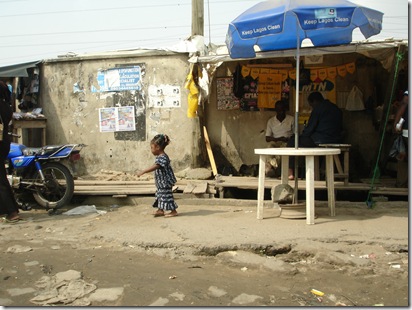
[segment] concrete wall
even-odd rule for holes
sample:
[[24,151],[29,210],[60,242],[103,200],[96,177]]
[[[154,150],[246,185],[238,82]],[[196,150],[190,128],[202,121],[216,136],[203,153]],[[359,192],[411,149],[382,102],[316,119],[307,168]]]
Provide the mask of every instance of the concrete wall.
[[[380,141],[379,132],[374,125],[373,110],[377,105],[383,104],[386,93],[389,89],[388,81],[389,72],[382,67],[379,61],[354,53],[349,54],[325,55],[322,66],[336,66],[352,62],[356,62],[356,71],[344,77],[337,77],[336,81],[337,97],[337,104],[344,112],[345,143],[353,144],[352,160],[355,164],[352,168],[357,169],[356,173],[366,178],[376,160],[376,151]],[[267,147],[265,140],[265,132],[268,119],[276,114],[273,110],[263,109],[259,111],[218,110],[216,103],[216,79],[215,79],[211,88],[211,96],[210,101],[206,108],[206,121],[213,150],[218,167],[231,167],[237,171],[242,164],[258,164],[258,156],[254,154],[254,149]],[[242,65],[256,64],[259,60],[259,64],[290,64],[294,66],[295,60],[291,58],[276,58],[272,59],[263,59],[247,61],[239,61],[225,62],[216,70],[216,78],[221,77],[232,76],[238,63]],[[357,112],[351,112],[344,110],[346,99],[353,85],[357,85],[362,91],[365,103],[369,97],[373,100],[373,109]],[[294,117],[294,94],[290,99],[290,114]],[[291,88],[291,95],[296,91]]]
[[[41,81],[40,104],[45,115],[48,119],[47,132],[47,144],[82,143],[88,145],[81,153],[83,160],[78,171],[79,175],[96,173],[102,169],[129,172],[143,169],[153,164],[154,158],[150,151],[150,141],[157,133],[164,133],[170,136],[171,142],[166,150],[172,161],[172,165],[176,172],[198,164],[200,134],[199,130],[198,119],[190,119],[186,116],[187,110],[187,91],[184,86],[188,70],[187,54],[167,54],[153,56],[109,58],[94,58],[54,61],[47,61],[41,65]],[[119,67],[130,66],[136,64],[142,65],[142,90],[138,92],[130,91],[108,92],[91,92],[92,86],[97,86],[97,71]],[[136,126],[136,132],[100,132],[99,121],[99,108],[134,105],[137,111]],[[181,106],[177,108],[157,108],[149,107],[149,101],[148,90],[150,85],[162,85],[180,86]],[[75,83],[80,91],[74,90]]]

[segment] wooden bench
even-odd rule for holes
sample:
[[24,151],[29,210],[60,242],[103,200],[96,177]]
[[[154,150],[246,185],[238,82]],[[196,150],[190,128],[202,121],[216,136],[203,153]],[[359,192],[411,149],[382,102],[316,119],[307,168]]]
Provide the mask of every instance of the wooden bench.
[[[343,179],[345,185],[348,185],[349,181],[349,153],[351,146],[351,144],[319,144],[319,147],[328,148],[337,148],[341,150],[341,154],[343,154],[343,164],[342,166],[341,161],[339,155],[335,155],[333,156],[335,165],[338,172],[334,174],[335,179]],[[315,180],[319,180],[320,179],[319,172],[319,161],[315,162]]]

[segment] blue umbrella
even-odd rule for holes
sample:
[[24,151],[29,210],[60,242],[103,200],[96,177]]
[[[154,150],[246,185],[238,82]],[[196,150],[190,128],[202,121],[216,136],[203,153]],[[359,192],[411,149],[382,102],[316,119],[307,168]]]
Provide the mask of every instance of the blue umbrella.
[[349,44],[352,40],[352,31],[358,27],[366,39],[381,32],[383,13],[372,9],[360,6],[345,0],[270,0],[259,3],[247,10],[230,23],[226,37],[226,43],[231,58],[252,58],[256,56],[254,47],[258,46],[261,52],[291,49],[296,49],[296,82],[295,147],[298,148],[298,132],[299,86],[299,49],[303,39],[310,39],[314,46],[331,46]]
[[[295,148],[298,148],[299,83],[300,61],[299,49],[304,39],[310,39],[314,46],[332,46],[349,44],[352,40],[352,31],[358,27],[366,39],[381,32],[383,13],[375,10],[360,6],[346,0],[268,0],[257,4],[243,13],[230,23],[226,37],[226,43],[231,58],[255,58],[255,45],[263,52],[290,49],[296,49],[296,78],[295,131]],[[296,202],[298,193],[297,162],[295,157],[295,176],[294,202]]]

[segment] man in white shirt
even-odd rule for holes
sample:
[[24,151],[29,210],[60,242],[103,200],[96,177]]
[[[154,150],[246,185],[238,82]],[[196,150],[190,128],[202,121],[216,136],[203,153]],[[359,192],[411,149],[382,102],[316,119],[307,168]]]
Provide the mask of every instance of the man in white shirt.
[[[293,134],[294,130],[294,118],[290,115],[286,114],[286,111],[289,104],[285,101],[277,101],[275,104],[276,115],[268,120],[267,124],[266,135],[266,142],[268,142],[268,147],[272,148],[275,147],[286,147],[287,142]],[[280,163],[280,156],[274,156],[269,162],[266,166],[266,176],[274,176],[275,170],[279,167]]]

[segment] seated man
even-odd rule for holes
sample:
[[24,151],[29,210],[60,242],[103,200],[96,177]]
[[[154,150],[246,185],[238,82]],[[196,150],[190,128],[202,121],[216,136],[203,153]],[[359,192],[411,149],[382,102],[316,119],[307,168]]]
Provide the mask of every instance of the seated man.
[[[267,124],[266,135],[266,142],[268,142],[268,147],[285,147],[293,133],[294,127],[294,118],[286,113],[288,102],[279,100],[275,103],[275,107],[276,115],[268,120]],[[277,156],[270,159],[269,163],[266,164],[266,176],[274,176],[275,171],[280,164],[280,158],[281,157]]]
[[[315,147],[321,144],[333,144],[341,143],[343,124],[342,111],[334,104],[328,100],[323,98],[322,94],[319,92],[312,92],[308,97],[308,102],[312,109],[308,122],[298,140],[299,147]],[[290,157],[289,168],[289,179],[294,179],[294,158]],[[295,139],[293,135],[288,142],[287,147],[295,147]]]

